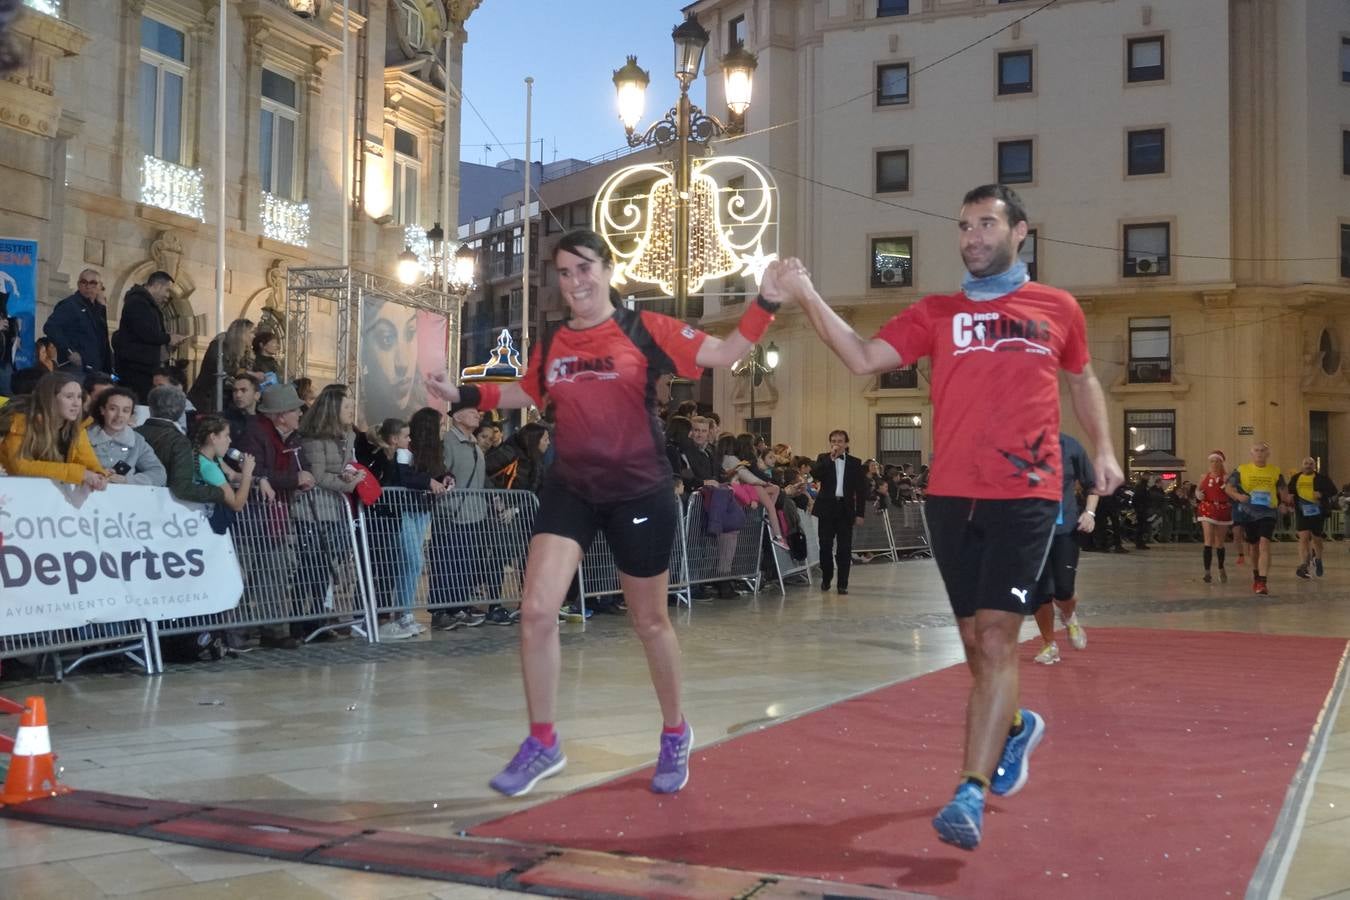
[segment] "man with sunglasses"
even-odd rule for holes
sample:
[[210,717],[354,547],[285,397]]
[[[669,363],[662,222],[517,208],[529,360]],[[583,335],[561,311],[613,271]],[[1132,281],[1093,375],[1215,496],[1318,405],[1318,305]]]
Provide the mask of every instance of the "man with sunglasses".
[[111,373],[113,369],[107,321],[106,307],[100,300],[102,281],[100,274],[91,268],[80,272],[76,292],[58,302],[44,325],[44,333],[56,343],[58,352],[57,363],[66,370],[77,373]]

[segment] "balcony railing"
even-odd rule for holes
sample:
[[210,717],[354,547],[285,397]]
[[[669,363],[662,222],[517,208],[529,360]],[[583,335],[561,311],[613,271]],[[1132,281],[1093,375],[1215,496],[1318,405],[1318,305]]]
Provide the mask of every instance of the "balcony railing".
[[263,233],[266,238],[301,247],[307,247],[310,231],[310,210],[307,202],[297,202],[284,199],[266,191],[262,191],[260,203]]
[[140,201],[144,204],[177,213],[204,221],[204,175],[201,169],[190,169],[146,154],[143,160]]

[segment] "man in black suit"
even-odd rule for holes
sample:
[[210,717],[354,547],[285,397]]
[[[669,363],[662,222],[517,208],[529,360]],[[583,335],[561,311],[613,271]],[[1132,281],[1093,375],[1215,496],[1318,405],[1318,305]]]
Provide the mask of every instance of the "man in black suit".
[[820,486],[812,514],[817,517],[822,578],[822,591],[828,590],[837,565],[839,594],[847,595],[854,526],[862,524],[869,486],[860,460],[848,454],[849,436],[844,430],[835,430],[829,434],[830,452],[818,456],[811,475]]

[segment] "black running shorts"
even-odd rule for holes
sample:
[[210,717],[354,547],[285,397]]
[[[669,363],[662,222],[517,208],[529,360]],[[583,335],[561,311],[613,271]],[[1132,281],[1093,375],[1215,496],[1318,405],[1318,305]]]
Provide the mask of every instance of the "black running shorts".
[[1248,543],[1258,543],[1260,539],[1273,540],[1277,522],[1275,516],[1250,520],[1244,523],[1245,538]]
[[970,618],[981,608],[1031,615],[1037,606],[1036,589],[1049,549],[1060,507],[1059,500],[1030,499],[996,500],[930,496],[925,505],[925,515],[933,554],[957,618]]
[[1076,533],[1071,532],[1062,534],[1055,534],[1037,589],[1037,604],[1053,600],[1066,601],[1072,599],[1075,594],[1076,574],[1080,550]]
[[534,534],[554,534],[576,541],[585,553],[589,548],[598,530],[604,533],[619,571],[634,577],[652,577],[667,571],[678,526],[679,504],[670,485],[665,483],[658,489],[633,499],[602,504],[592,503],[556,481],[547,481],[540,493],[540,505],[535,519]]
[[1311,532],[1312,536],[1325,538],[1325,516],[1320,515],[1314,516],[1305,516],[1300,513],[1296,513],[1296,530],[1299,532]]

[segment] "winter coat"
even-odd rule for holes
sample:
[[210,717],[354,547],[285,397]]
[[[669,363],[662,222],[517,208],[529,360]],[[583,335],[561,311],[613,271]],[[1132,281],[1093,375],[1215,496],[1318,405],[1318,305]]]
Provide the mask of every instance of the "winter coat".
[[466,525],[480,523],[487,516],[487,505],[484,497],[456,495],[458,491],[467,490],[480,491],[486,486],[486,464],[484,456],[475,439],[470,435],[465,435],[453,421],[444,438],[444,458],[447,470],[455,479],[456,489],[451,500],[445,501],[440,507],[452,516],[456,524]]
[[704,506],[705,530],[708,535],[713,536],[739,531],[745,525],[746,515],[744,510],[737,502],[731,488],[724,486],[714,488],[703,488],[699,493]]
[[196,455],[190,441],[173,422],[158,418],[150,418],[136,430],[149,446],[165,469],[167,487],[175,498],[182,501],[201,503],[223,503],[224,493],[220,487],[200,484],[197,478]]
[[0,444],[0,466],[11,476],[41,477],[81,485],[88,469],[99,474],[106,474],[93,450],[88,435],[83,428],[78,428],[64,462],[43,461],[19,457],[20,447],[26,432],[26,414],[14,413],[8,430]]
[[304,468],[299,434],[293,432],[283,440],[271,420],[261,414],[250,417],[236,446],[241,452],[255,456],[255,481],[266,478],[281,502],[289,502],[291,495],[299,488],[299,474]]
[[115,364],[121,375],[148,375],[161,366],[167,357],[167,350],[170,340],[159,305],[144,286],[137,285],[128,292],[123,301],[119,328],[114,338]]
[[56,343],[58,350],[58,362],[64,365],[72,351],[78,353],[82,360],[81,371],[111,373],[113,369],[109,341],[106,309],[99,302],[87,300],[77,292],[59,301],[44,324],[44,334]]

